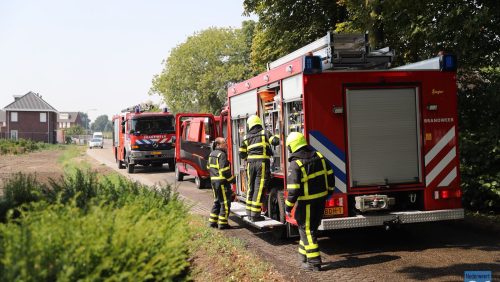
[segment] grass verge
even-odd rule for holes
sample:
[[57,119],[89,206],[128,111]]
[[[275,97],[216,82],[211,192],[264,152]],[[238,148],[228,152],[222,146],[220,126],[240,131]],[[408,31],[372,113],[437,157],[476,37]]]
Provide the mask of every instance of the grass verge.
[[192,278],[196,281],[286,281],[269,263],[264,262],[256,255],[247,250],[244,242],[237,238],[227,236],[225,233],[214,229],[206,227],[206,220],[199,216],[192,215],[189,219],[191,230],[191,239],[189,245],[192,263],[191,272]]

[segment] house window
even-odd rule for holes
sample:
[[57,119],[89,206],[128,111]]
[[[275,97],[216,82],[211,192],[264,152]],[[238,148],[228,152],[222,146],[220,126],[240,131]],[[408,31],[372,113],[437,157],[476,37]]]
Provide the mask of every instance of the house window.
[[11,112],[11,120],[9,121],[14,122],[18,122],[18,113],[16,112]]
[[47,122],[47,113],[40,113],[40,122],[43,123]]

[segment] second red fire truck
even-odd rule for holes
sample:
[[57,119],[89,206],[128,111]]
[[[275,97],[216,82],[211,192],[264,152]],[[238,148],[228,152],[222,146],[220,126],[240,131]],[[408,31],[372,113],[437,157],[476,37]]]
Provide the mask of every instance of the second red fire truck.
[[[238,202],[233,202],[231,211],[249,223],[260,228],[285,227],[282,235],[294,235],[296,222],[284,214],[284,200],[287,196],[286,179],[288,152],[283,143],[290,132],[303,132],[312,147],[322,153],[335,170],[335,193],[326,200],[326,207],[320,230],[327,230],[373,226],[383,226],[387,228],[399,224],[459,219],[465,215],[461,205],[461,197],[458,156],[456,58],[451,55],[443,55],[421,62],[391,69],[392,52],[387,49],[369,51],[366,36],[328,35],[270,64],[267,71],[255,77],[229,87],[227,125],[228,152],[237,181],[234,189]],[[245,219],[246,177],[244,161],[238,157],[238,149],[247,131],[246,119],[253,114],[260,116],[267,130],[280,136],[281,144],[275,148],[271,163],[272,177],[263,210],[267,220],[253,223]],[[191,118],[204,119],[205,127],[211,127],[205,138],[205,146],[218,135],[214,116],[206,114],[178,114],[176,124]],[[178,133],[178,152],[190,151],[190,143]],[[177,161],[184,159],[179,155]]]
[[134,172],[137,165],[146,166],[160,167],[167,163],[170,170],[173,170],[175,163],[174,153],[175,139],[175,117],[165,109],[161,112],[146,112],[151,107],[148,105],[137,105],[123,110],[120,114],[116,115],[112,118],[113,126],[113,152],[117,164],[120,169],[127,168],[129,174]]

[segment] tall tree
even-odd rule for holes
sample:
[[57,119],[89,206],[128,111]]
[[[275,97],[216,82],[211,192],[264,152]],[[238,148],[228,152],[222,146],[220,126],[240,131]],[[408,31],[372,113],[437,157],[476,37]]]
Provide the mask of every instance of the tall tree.
[[261,71],[265,68],[266,64],[320,37],[325,35],[327,31],[334,29],[336,24],[345,21],[347,13],[345,7],[336,3],[339,1],[321,0],[299,0],[295,1],[281,0],[245,0],[244,3],[245,14],[255,13],[259,18],[252,46],[251,60],[254,69]]
[[208,112],[214,113],[220,110],[226,99],[226,91],[228,83],[242,80],[248,76],[249,50],[248,42],[253,32],[253,23],[247,22],[243,24],[243,29],[219,28],[210,28],[196,33],[172,50],[169,57],[164,62],[164,68],[162,72],[154,77],[150,94],[158,94],[162,96],[167,104],[174,112],[185,111]]
[[110,129],[111,127],[111,123],[107,115],[99,115],[93,123],[92,122],[91,129],[94,131],[106,131],[106,129]]
[[390,46],[396,50],[398,63],[414,62],[434,56],[440,51],[448,51],[458,55],[461,68],[471,68],[488,66],[500,64],[500,6],[496,0],[446,0],[424,1],[389,0],[341,0],[341,4],[346,6],[349,13],[349,22],[356,30],[371,30],[376,36],[376,47]]

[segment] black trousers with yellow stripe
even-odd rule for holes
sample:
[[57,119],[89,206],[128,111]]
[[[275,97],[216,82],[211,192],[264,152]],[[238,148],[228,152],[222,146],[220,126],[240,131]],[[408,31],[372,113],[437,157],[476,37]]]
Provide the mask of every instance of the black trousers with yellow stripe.
[[271,174],[270,173],[270,159],[260,159],[248,161],[247,166],[247,188],[246,209],[247,215],[252,217],[261,215],[261,208],[264,195],[269,184]]
[[307,201],[297,201],[296,205],[295,218],[298,224],[300,238],[299,247],[299,253],[304,263],[306,261],[312,264],[320,264],[321,260],[319,246],[317,242],[317,230],[323,217],[325,206],[325,199],[323,198]]
[[209,219],[209,223],[216,223],[220,226],[228,226],[228,220],[231,204],[231,196],[232,192],[229,184],[225,181],[212,181],[212,187],[214,198],[214,202],[211,211]]

